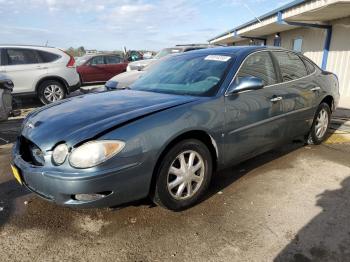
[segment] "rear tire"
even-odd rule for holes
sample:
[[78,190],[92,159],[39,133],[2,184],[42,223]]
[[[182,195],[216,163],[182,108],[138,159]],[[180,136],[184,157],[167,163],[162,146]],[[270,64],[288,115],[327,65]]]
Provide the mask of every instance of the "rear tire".
[[38,89],[38,96],[41,102],[46,105],[54,102],[59,101],[65,98],[67,93],[65,87],[59,82],[55,80],[47,80],[40,84],[39,88]]
[[331,117],[331,111],[329,105],[326,103],[321,103],[318,108],[316,112],[310,132],[307,139],[307,144],[311,145],[312,144],[317,145],[322,143],[325,139],[327,135],[329,129]]
[[153,197],[153,202],[156,204],[168,209],[175,211],[180,211],[192,206],[199,201],[209,186],[213,170],[212,157],[209,150],[205,144],[198,140],[192,139],[188,139],[178,143],[166,153],[158,169],[155,190]]

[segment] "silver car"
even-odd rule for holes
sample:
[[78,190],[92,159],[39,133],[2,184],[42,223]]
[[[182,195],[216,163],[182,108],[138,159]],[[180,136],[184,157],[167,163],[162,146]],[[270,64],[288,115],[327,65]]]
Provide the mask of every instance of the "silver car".
[[151,59],[141,60],[129,63],[128,68],[127,66],[127,71],[140,70],[141,70],[152,63],[156,60],[160,60],[159,59],[168,55],[173,54],[181,53],[194,50],[203,49],[209,47],[209,45],[203,44],[193,44],[189,45],[178,45],[174,47],[169,48],[165,48],[163,49],[159,52],[152,58]]

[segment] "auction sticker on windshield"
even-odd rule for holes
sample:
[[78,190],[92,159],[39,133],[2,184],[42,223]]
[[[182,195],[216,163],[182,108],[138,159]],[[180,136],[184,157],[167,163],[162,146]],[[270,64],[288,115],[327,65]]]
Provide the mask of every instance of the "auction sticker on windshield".
[[228,62],[226,61],[230,60],[231,57],[230,56],[214,55],[208,55],[204,60],[217,61]]

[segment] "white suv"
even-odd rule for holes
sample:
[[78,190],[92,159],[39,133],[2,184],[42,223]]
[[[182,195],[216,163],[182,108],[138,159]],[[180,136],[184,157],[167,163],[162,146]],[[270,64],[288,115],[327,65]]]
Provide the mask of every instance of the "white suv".
[[15,85],[13,92],[14,95],[36,95],[42,103],[47,104],[64,99],[67,94],[76,90],[80,87],[80,79],[75,67],[75,63],[74,58],[59,49],[50,47],[28,46],[0,45],[0,72],[6,75],[12,79]]

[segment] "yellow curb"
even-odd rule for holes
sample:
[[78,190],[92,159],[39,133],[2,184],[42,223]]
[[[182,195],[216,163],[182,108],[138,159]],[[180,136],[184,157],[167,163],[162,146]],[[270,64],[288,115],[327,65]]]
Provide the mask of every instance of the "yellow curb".
[[332,134],[331,135],[325,142],[325,144],[337,144],[346,143],[350,143],[350,133],[346,133],[346,134],[338,132]]

